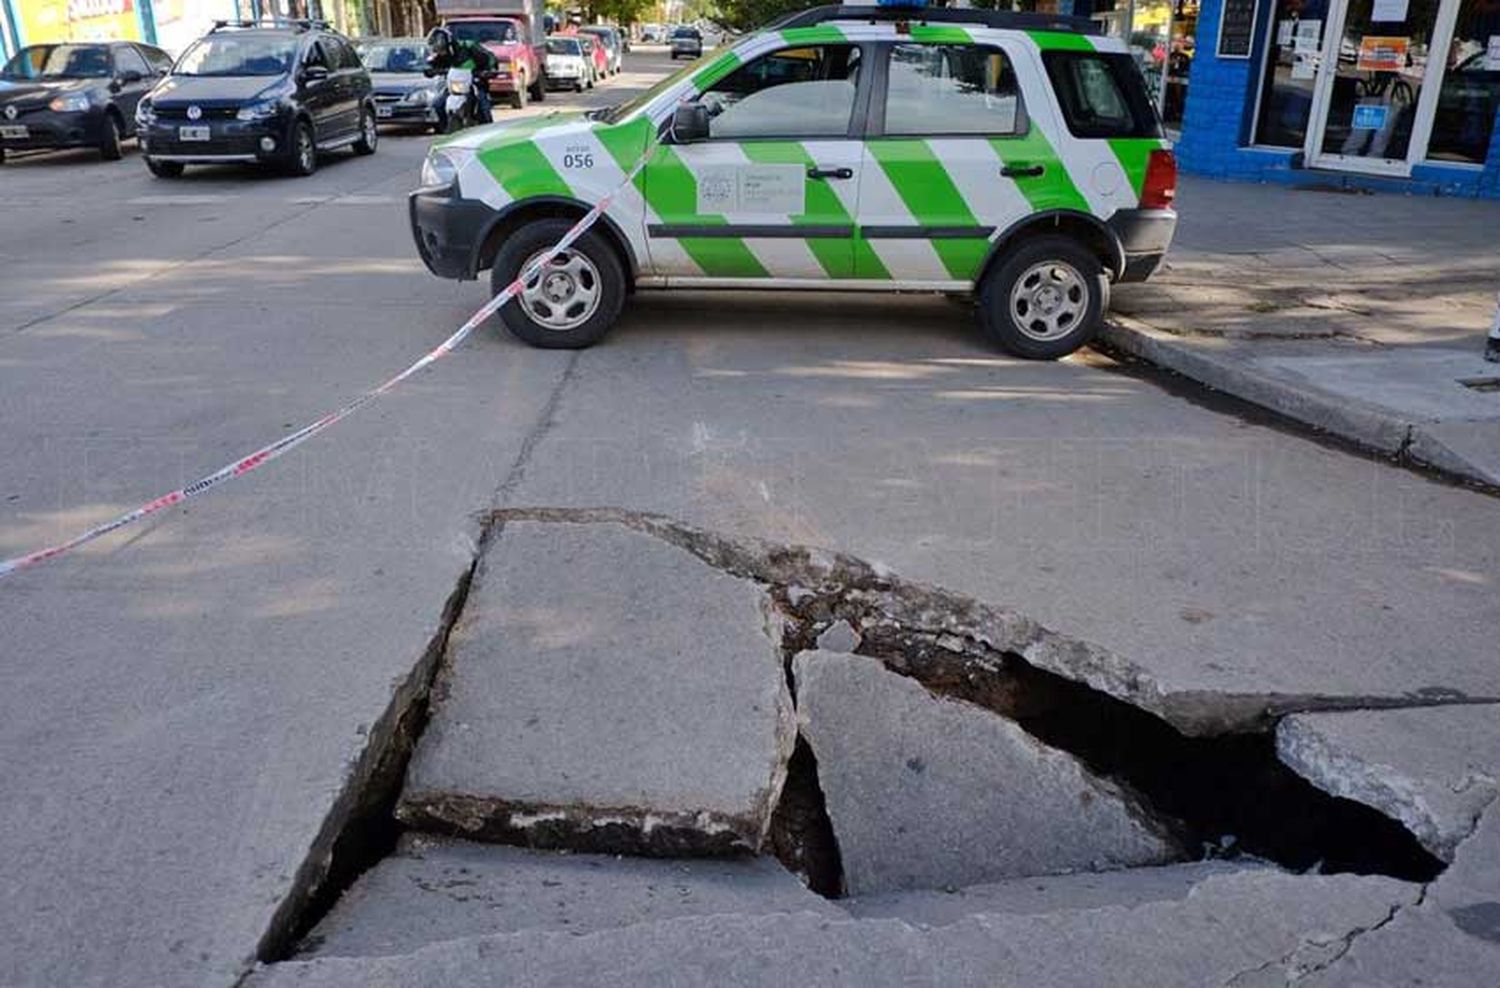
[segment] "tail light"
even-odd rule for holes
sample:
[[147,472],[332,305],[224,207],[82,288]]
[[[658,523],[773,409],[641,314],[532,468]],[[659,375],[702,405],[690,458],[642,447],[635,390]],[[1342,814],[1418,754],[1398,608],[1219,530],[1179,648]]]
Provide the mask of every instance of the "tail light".
[[1165,149],[1151,151],[1140,196],[1140,207],[1144,209],[1164,209],[1173,208],[1177,182],[1177,165],[1173,152]]

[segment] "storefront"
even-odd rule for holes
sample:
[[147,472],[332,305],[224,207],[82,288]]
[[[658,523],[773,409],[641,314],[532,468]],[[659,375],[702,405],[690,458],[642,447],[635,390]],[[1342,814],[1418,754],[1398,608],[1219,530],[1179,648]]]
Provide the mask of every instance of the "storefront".
[[1500,0],[1202,0],[1190,89],[1177,152],[1184,171],[1220,177],[1401,190],[1500,199]]

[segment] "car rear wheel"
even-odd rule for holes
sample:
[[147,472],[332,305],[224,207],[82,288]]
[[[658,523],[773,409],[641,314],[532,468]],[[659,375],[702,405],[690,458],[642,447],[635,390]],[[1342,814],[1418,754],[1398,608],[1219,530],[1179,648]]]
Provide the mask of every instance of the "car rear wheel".
[[289,151],[288,169],[292,175],[304,177],[314,174],[317,167],[316,148],[312,126],[304,120],[295,125]]
[[[626,292],[625,275],[618,256],[600,234],[589,230],[526,282],[520,296],[500,308],[499,319],[513,335],[534,347],[572,349],[588,347],[602,339],[618,318]],[[491,291],[498,295],[540,257],[545,256],[573,225],[567,219],[544,219],[530,222],[505,240],[491,270]]]
[[1095,336],[1108,302],[1109,283],[1100,261],[1092,252],[1073,239],[1064,236],[1048,235],[1024,240],[991,268],[980,284],[978,314],[982,328],[1008,352],[1027,359],[1057,359],[1077,350]]
[[378,143],[378,128],[375,114],[366,106],[361,112],[361,128],[360,137],[353,146],[354,151],[361,155],[371,155],[375,153]]
[[103,132],[99,148],[102,159],[108,161],[116,161],[122,158],[123,127],[120,118],[112,112],[106,112]]
[[146,164],[151,174],[156,177],[166,179],[174,179],[180,177],[184,172],[184,166],[182,162],[163,161],[147,158]]
[[545,73],[537,81],[533,83],[530,91],[531,101],[539,103],[545,100],[547,91]]

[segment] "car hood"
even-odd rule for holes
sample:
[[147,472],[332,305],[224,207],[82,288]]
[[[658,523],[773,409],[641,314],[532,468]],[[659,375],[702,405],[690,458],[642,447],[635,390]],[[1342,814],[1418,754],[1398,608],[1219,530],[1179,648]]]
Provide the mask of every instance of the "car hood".
[[418,88],[426,88],[434,84],[442,84],[442,77],[430,78],[419,72],[392,73],[388,72],[372,72],[370,75],[373,91],[380,93],[399,92],[405,93]]
[[182,76],[173,75],[163,80],[150,92],[152,104],[159,108],[195,104],[206,106],[238,105],[275,96],[286,88],[287,78],[282,76]]
[[59,94],[83,91],[107,85],[108,80],[102,79],[15,80],[0,79],[0,105],[30,106],[47,102]]
[[435,143],[433,147],[450,148],[486,153],[525,143],[537,136],[539,131],[546,129],[549,138],[576,131],[587,131],[595,124],[585,116],[584,111],[558,112],[467,129],[449,138]]

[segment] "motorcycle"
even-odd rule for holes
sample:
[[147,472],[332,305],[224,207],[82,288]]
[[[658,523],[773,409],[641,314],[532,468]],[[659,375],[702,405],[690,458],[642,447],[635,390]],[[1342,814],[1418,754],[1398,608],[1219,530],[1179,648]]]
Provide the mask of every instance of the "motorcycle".
[[480,119],[479,103],[475,90],[476,85],[486,85],[485,76],[477,76],[472,70],[464,68],[449,68],[446,73],[447,95],[445,102],[445,132],[450,133],[478,124],[492,122]]

